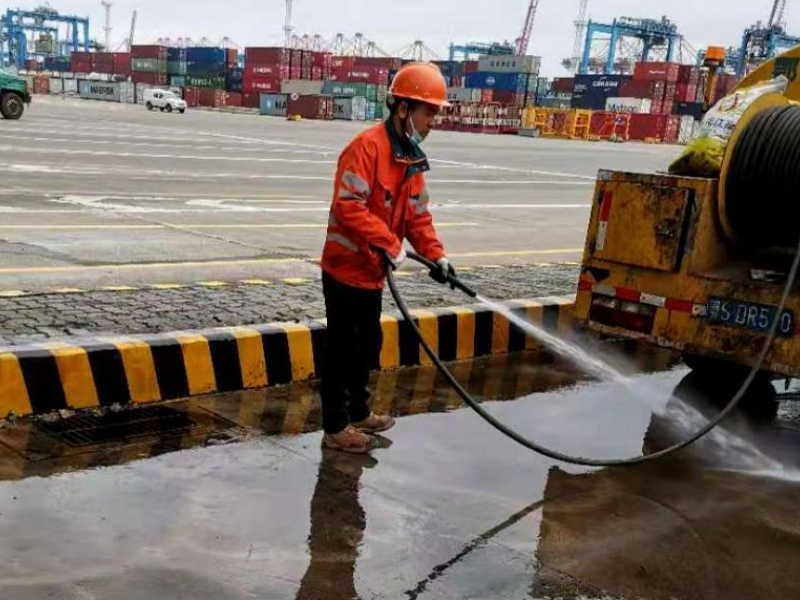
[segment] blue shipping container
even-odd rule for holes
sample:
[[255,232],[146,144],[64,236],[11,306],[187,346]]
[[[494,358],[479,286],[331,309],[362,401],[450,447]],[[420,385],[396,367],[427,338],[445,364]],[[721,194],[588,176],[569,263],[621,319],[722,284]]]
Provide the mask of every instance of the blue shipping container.
[[187,74],[193,76],[224,76],[227,71],[227,66],[224,62],[220,63],[194,62],[189,61],[187,64]]
[[207,64],[220,63],[226,63],[226,53],[224,49],[215,47],[191,47],[186,49],[186,58],[188,62],[207,63]]
[[614,75],[579,75],[575,78],[572,102],[572,108],[581,109],[605,110],[607,98],[618,97],[620,88],[625,83],[632,80],[632,76]]
[[489,89],[497,89],[511,91],[518,93],[525,93],[530,76],[529,74],[513,73],[479,72],[475,72],[466,75],[464,87],[468,88]]
[[227,79],[234,82],[238,81],[242,81],[243,79],[244,70],[241,68],[235,68],[228,71],[227,75]]
[[170,47],[167,50],[168,59],[167,57],[168,62],[186,62],[187,50],[184,48],[176,48]]

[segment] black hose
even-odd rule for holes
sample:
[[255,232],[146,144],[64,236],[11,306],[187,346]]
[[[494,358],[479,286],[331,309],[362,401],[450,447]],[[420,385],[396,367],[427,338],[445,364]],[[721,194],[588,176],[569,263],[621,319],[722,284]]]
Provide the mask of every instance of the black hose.
[[[616,467],[637,465],[660,459],[684,449],[706,436],[731,414],[744,396],[760,372],[777,334],[780,321],[800,270],[800,240],[798,240],[794,258],[781,299],[767,337],[755,363],[738,391],[719,415],[687,440],[651,454],[634,458],[601,460],[572,456],[547,448],[529,440],[488,413],[457,380],[430,346],[421,333],[397,287],[392,268],[387,268],[387,277],[390,290],[401,313],[418,338],[424,350],[448,382],[469,407],[497,430],[526,448],[551,459],[574,465],[593,467]],[[790,164],[789,159],[797,157],[800,150],[800,135],[794,137],[787,135],[787,128],[793,130],[795,123],[800,127],[800,108],[789,123],[776,132],[771,129],[779,119],[769,110],[749,124],[735,150],[735,164],[747,163],[748,172],[763,174],[767,173],[774,178],[769,184],[771,190],[787,192],[794,189],[797,163]],[[455,277],[450,277],[449,283],[474,298],[478,295]],[[430,268],[438,268],[432,262],[410,251],[408,257]],[[772,133],[772,143],[780,142],[778,165],[770,163],[776,156],[769,140]],[[793,220],[791,224],[797,233],[797,221]],[[755,203],[760,196],[751,196],[750,200]],[[747,173],[739,173],[740,177],[747,177]]]

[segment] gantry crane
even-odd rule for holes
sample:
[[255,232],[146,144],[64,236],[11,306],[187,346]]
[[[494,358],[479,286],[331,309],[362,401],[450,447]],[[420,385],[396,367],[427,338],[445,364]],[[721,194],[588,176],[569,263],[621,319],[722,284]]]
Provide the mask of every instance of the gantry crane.
[[737,54],[738,58],[737,71],[738,76],[745,76],[750,68],[776,56],[781,50],[800,44],[800,37],[789,35],[786,32],[785,18],[786,0],[774,0],[769,20],[766,26],[760,21],[745,30],[740,50]]
[[536,15],[538,8],[539,0],[530,0],[526,17],[524,22],[521,36],[516,41],[515,55],[519,56],[523,56],[527,55],[528,50]]

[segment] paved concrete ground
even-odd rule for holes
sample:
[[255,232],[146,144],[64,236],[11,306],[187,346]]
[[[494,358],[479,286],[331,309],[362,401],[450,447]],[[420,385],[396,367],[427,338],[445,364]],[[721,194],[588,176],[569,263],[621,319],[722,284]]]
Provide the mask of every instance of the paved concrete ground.
[[[498,435],[466,409],[430,368],[384,373],[377,381],[376,408],[404,416],[371,459],[320,452],[319,413],[315,388],[308,385],[214,397],[178,404],[145,432],[149,416],[133,417],[127,424],[113,413],[96,423],[72,422],[71,444],[56,423],[21,422],[0,431],[0,551],[2,596],[19,600],[149,599],[155,597],[198,600],[283,599],[431,599],[614,598],[663,600],[792,598],[799,594],[795,572],[800,563],[796,506],[800,499],[797,415],[787,406],[777,426],[757,426],[738,417],[704,443],[663,463],[625,470],[586,470],[538,458]],[[486,404],[491,412],[536,439],[561,450],[596,457],[622,457],[656,449],[681,438],[704,422],[700,411],[713,412],[711,400],[683,369],[670,370],[671,356],[628,348],[625,355],[635,376],[631,387],[581,382],[574,370],[539,355],[500,357],[455,366],[455,373],[480,398],[509,401]],[[190,418],[193,429],[170,431],[182,419]]]
[[[23,120],[4,123],[0,136],[0,214],[0,291],[64,288],[96,289],[106,286],[315,276],[317,267],[307,261],[317,259],[324,236],[332,177],[338,152],[365,124],[342,122],[289,122],[276,118],[191,111],[185,115],[150,113],[138,106],[38,96]],[[427,146],[434,167],[429,179],[437,220],[450,253],[458,264],[532,263],[578,259],[583,245],[594,178],[599,168],[664,169],[679,149],[648,145],[619,145],[437,132]]]
[[[23,345],[55,338],[93,336],[108,334],[133,334],[283,322],[306,322],[326,316],[320,281],[318,277],[314,279],[269,282],[262,280],[224,285],[218,282],[204,286],[191,286],[161,289],[139,289],[53,294],[34,294],[16,297],[0,298],[0,345]],[[500,300],[521,299],[527,297],[567,296],[575,293],[579,267],[575,265],[533,265],[492,268],[478,268],[460,273],[464,281],[487,295]],[[399,279],[402,292],[412,308],[459,306],[473,301],[432,281],[424,272],[403,271]],[[385,310],[395,310],[391,295],[385,292]]]

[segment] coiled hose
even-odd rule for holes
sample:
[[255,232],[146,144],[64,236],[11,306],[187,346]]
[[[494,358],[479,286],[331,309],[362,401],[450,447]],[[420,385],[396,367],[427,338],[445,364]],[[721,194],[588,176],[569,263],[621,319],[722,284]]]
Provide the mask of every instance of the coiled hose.
[[[800,160],[800,106],[766,110],[748,125],[734,151],[733,160],[729,182],[744,179],[750,186],[739,190],[732,186],[734,204],[728,210],[734,210],[738,202],[764,201],[763,193],[796,194],[797,165]],[[427,355],[466,404],[494,428],[529,450],[551,459],[574,465],[593,467],[615,467],[632,466],[661,459],[686,448],[706,436],[731,414],[744,396],[759,373],[776,337],[780,320],[800,270],[800,239],[798,239],[794,258],[775,317],[757,359],[739,390],[716,418],[686,440],[649,455],[625,459],[594,459],[568,455],[545,447],[523,436],[488,413],[457,380],[423,337],[399,290],[391,267],[387,269],[387,278],[391,293],[400,311],[418,338]],[[474,298],[478,295],[454,276],[449,283]],[[798,219],[783,224],[784,233],[798,237]],[[409,257],[430,269],[438,268],[434,263],[414,253],[408,253]],[[753,190],[757,184],[760,191],[757,196],[748,196],[744,190]]]

